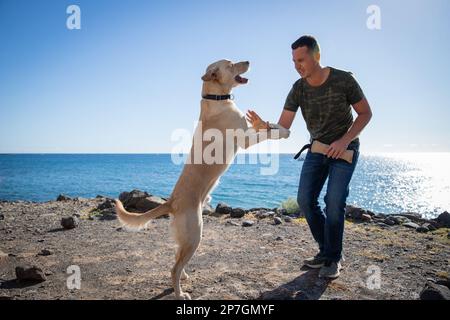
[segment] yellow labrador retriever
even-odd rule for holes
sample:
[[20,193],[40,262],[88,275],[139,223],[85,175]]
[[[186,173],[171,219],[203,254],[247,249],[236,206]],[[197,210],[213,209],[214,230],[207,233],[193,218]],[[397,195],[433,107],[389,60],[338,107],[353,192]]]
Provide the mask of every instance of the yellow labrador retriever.
[[[175,264],[171,271],[173,288],[177,299],[190,299],[189,294],[181,290],[180,280],[188,277],[184,268],[195,252],[199,245],[202,235],[202,209],[204,204],[210,200],[209,195],[217,184],[220,177],[227,169],[232,162],[239,148],[246,148],[268,138],[273,139],[288,138],[290,131],[276,124],[270,124],[270,130],[256,131],[248,126],[245,116],[237,107],[230,96],[233,87],[249,82],[241,75],[249,70],[249,61],[234,63],[224,59],[209,65],[201,79],[203,80],[201,107],[199,123],[195,131],[192,146],[182,172],[167,202],[154,209],[142,214],[127,212],[119,200],[115,199],[117,215],[123,226],[141,230],[152,219],[167,214],[171,217],[170,228],[178,245]],[[208,147],[211,152],[207,153]]]

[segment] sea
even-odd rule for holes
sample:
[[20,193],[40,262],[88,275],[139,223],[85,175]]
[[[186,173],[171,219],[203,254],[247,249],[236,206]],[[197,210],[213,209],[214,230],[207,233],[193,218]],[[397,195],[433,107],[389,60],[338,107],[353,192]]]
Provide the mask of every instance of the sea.
[[[100,195],[117,198],[121,192],[137,189],[163,197],[169,197],[182,169],[187,155],[160,154],[24,154],[0,154],[0,200],[25,200],[37,202],[44,202],[56,199],[59,194],[75,197],[92,198]],[[433,218],[442,212],[450,209],[450,152],[437,153],[394,153],[360,154],[351,182],[347,204],[358,206],[376,213],[392,214],[408,212],[419,213],[428,218]],[[211,204],[215,207],[221,201],[233,207],[249,208],[262,207],[273,208],[278,207],[289,198],[296,199],[300,174],[305,152],[299,160],[293,160],[293,154],[239,154],[224,175],[220,178],[220,182],[213,192]],[[326,193],[327,180],[319,198],[319,204],[323,209],[325,205],[323,198]]]

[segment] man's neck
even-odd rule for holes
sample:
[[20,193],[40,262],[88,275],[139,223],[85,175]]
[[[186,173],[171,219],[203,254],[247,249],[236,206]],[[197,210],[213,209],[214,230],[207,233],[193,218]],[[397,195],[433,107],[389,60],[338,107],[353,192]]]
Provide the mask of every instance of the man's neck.
[[316,69],[306,80],[311,86],[319,86],[323,84],[327,79],[330,71],[328,67],[323,67],[319,64]]

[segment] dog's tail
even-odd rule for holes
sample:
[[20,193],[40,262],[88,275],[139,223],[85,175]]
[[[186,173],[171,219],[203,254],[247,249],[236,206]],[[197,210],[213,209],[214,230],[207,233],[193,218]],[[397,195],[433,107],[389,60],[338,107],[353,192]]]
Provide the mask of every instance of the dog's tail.
[[116,205],[115,209],[119,220],[123,226],[136,230],[139,230],[145,227],[148,222],[152,219],[154,219],[169,213],[171,211],[171,207],[169,202],[164,203],[153,209],[141,214],[139,213],[134,213],[126,211],[121,201],[117,199],[114,199]]

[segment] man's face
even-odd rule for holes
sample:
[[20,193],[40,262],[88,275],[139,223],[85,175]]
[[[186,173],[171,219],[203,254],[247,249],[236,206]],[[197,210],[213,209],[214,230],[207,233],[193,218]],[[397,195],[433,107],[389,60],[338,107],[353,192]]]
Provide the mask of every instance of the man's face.
[[293,59],[295,66],[295,68],[302,78],[306,78],[310,76],[316,66],[318,62],[314,58],[313,52],[309,50],[307,46],[303,46],[296,49],[292,51]]

